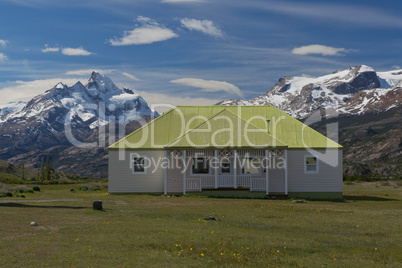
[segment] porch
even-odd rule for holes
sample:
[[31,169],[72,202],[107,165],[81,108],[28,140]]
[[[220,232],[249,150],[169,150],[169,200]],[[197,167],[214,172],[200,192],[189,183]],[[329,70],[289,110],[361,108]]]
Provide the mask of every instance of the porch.
[[273,149],[264,150],[260,149],[240,150],[165,150],[165,157],[167,164],[164,170],[164,194],[175,193],[200,192],[212,190],[246,190],[250,192],[261,192],[267,195],[274,192],[279,192],[288,195],[287,182],[287,150],[283,149],[279,150]]

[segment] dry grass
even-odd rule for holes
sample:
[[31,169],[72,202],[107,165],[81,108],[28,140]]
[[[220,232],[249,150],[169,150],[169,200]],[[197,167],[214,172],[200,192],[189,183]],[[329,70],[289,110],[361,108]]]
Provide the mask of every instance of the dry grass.
[[[143,195],[107,195],[106,191],[70,192],[71,186],[43,186],[41,192],[26,195],[24,203],[0,203],[1,222],[0,227],[0,267],[64,267],[68,266],[82,267],[185,266],[222,266],[307,267],[401,267],[402,258],[400,221],[402,222],[401,190],[390,186],[360,185],[345,185],[346,202],[309,201],[305,203],[296,204],[288,200],[218,199],[198,197],[168,197]],[[91,208],[93,200],[103,200],[104,211],[95,211]],[[216,217],[218,221],[207,221],[202,218],[210,216]],[[28,226],[31,221],[38,221],[39,227]],[[56,199],[66,201],[44,202],[39,201]],[[0,202],[8,199],[2,198]]]

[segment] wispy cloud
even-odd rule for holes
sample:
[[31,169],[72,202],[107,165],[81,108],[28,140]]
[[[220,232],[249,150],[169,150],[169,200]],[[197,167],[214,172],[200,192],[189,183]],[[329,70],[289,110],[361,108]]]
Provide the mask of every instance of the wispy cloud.
[[292,54],[301,55],[319,54],[325,56],[339,56],[351,51],[347,49],[343,48],[338,48],[322,45],[317,44],[314,44],[310,45],[298,47],[297,47],[292,50]]
[[204,0],[161,0],[161,3],[196,3],[205,2]]
[[0,104],[5,104],[12,101],[17,101],[21,100],[23,101],[27,101],[36,96],[43,93],[47,90],[51,88],[61,81],[65,84],[70,85],[74,84],[79,80],[76,78],[68,79],[56,78],[51,79],[47,79],[30,81],[20,81],[8,82],[0,89],[0,93],[1,97]]
[[0,63],[4,62],[8,59],[6,55],[2,53],[0,53]]
[[142,24],[142,26],[135,29],[131,31],[124,31],[123,36],[124,37],[112,39],[108,40],[112,46],[140,45],[145,44],[150,44],[156,42],[164,41],[173,38],[178,37],[178,35],[171,30],[165,27],[160,25],[155,21],[149,18],[140,16],[136,20]]
[[75,48],[71,48],[67,47],[62,49],[62,54],[69,56],[88,56],[93,54],[95,54],[86,50],[82,47]]
[[282,14],[303,17],[316,20],[317,19],[328,21],[336,21],[345,24],[354,23],[354,26],[379,27],[383,27],[402,28],[402,18],[386,12],[380,9],[367,7],[367,5],[363,6],[344,4],[323,4],[317,3],[311,4],[296,2],[284,2],[272,2],[268,5],[264,2],[258,6],[260,8]]
[[213,22],[209,20],[199,20],[186,18],[182,18],[184,19],[181,19],[181,24],[186,28],[192,31],[194,31],[193,30],[202,32],[202,33],[216,37],[223,37],[223,34],[221,30],[215,26]]
[[1,48],[5,48],[7,46],[8,42],[9,41],[0,39],[0,46]]
[[141,80],[139,79],[133,75],[130,74],[126,72],[124,72],[121,74],[133,80],[137,81]]
[[244,98],[243,94],[239,88],[232,84],[226,82],[211,80],[206,80],[195,78],[181,78],[183,79],[172,80],[169,82],[173,83],[199,88],[202,90],[200,91],[209,92],[217,92],[222,91],[227,92],[231,94],[234,94],[242,98]]
[[50,47],[46,44],[45,43],[45,48],[40,50],[44,53],[55,52],[59,52],[60,48],[58,47]]
[[106,74],[110,74],[116,71],[113,69],[78,69],[80,70],[76,70],[68,71],[67,70],[66,75],[77,75],[82,76],[87,75],[85,76],[90,76],[93,71],[100,73],[104,75]]
[[201,105],[199,104],[208,105],[212,105],[218,103],[222,99],[213,99],[197,97],[188,97],[178,96],[174,94],[170,94],[168,95],[160,93],[153,93],[148,91],[144,91],[136,90],[135,93],[139,94],[145,99],[152,109],[156,109],[160,113],[168,111],[172,106],[181,105]]

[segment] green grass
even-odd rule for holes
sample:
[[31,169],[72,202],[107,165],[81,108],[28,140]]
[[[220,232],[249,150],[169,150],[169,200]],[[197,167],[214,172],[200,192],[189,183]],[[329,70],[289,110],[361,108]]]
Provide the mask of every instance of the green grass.
[[[307,267],[400,267],[402,260],[401,242],[402,238],[400,225],[402,221],[401,190],[391,185],[376,187],[376,183],[358,183],[344,186],[345,202],[311,201],[304,203],[293,203],[289,200],[234,199],[197,197],[170,197],[143,195],[107,195],[106,190],[96,191],[77,191],[78,186],[64,185],[41,185],[41,191],[26,195],[25,199],[1,198],[0,202],[7,200],[18,200],[25,203],[0,203],[0,267],[79,267],[188,266],[193,267],[210,266]],[[104,211],[91,210],[93,200],[102,200]],[[218,221],[207,221],[202,218],[210,216],[216,217]],[[68,199],[70,201],[38,202],[27,202]],[[34,228],[29,225],[32,220],[40,225]],[[76,188],[76,192],[70,192],[70,188]]]

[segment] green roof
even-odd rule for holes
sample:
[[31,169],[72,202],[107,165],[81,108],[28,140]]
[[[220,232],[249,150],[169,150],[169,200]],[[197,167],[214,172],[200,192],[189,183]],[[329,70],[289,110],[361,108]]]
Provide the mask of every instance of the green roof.
[[[343,148],[338,144],[275,107],[268,105],[266,106],[178,106],[170,110],[109,147],[109,149],[119,149],[156,150],[180,148],[285,148],[293,149],[314,148]],[[266,122],[269,121],[269,128]]]

